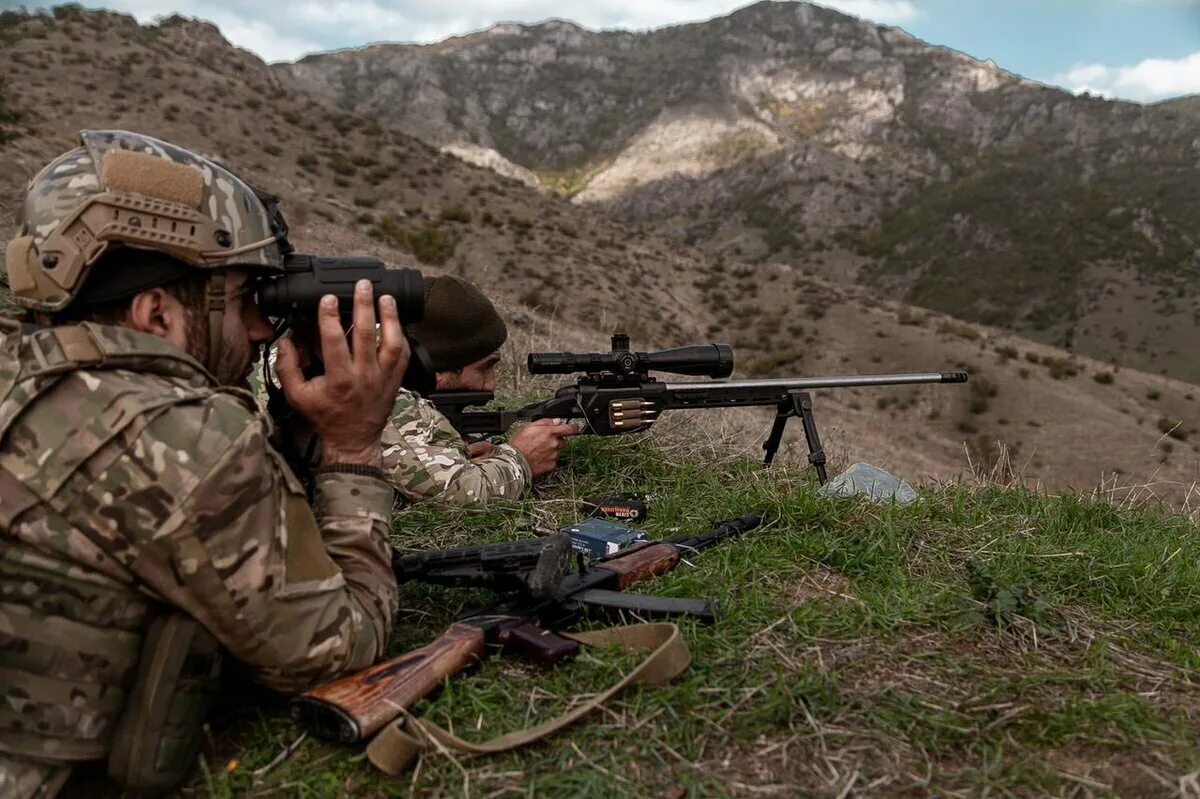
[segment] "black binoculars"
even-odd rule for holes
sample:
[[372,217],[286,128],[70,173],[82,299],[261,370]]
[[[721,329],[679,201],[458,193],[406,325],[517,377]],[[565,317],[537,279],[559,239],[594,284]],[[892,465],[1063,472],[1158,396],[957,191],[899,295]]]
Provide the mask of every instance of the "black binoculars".
[[355,285],[359,280],[366,279],[373,283],[374,296],[391,295],[396,301],[400,322],[405,323],[420,321],[423,315],[425,295],[425,283],[420,270],[408,268],[389,269],[380,259],[368,257],[327,257],[303,254],[290,254],[285,257],[284,274],[260,281],[257,290],[257,302],[264,315],[281,318],[314,314],[317,304],[324,295],[331,294],[338,298],[340,313],[345,317],[351,317]]
[[[329,257],[292,253],[285,256],[283,274],[261,280],[256,289],[257,304],[264,315],[285,321],[286,326],[295,328],[309,325],[315,319],[317,305],[323,296],[331,294],[338,298],[339,310],[344,326],[349,326],[352,317],[355,286],[360,279],[371,280],[374,298],[389,294],[395,299],[399,318],[402,325],[422,320],[425,301],[425,282],[420,270],[409,268],[389,268],[380,259],[369,257]],[[412,354],[403,386],[423,395],[434,388],[435,377],[431,361],[425,348],[409,335]]]

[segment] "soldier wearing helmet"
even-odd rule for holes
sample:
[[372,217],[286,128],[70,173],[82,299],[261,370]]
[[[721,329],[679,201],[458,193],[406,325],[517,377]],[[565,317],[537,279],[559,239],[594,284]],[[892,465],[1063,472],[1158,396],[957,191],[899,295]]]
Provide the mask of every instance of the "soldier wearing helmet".
[[376,343],[376,304],[366,281],[356,291],[351,352],[334,302],[317,310],[325,374],[306,380],[291,342],[280,342],[276,372],[289,403],[320,435],[322,464],[315,477],[315,514],[298,479],[268,443],[269,426],[243,385],[259,347],[274,335],[253,300],[254,281],[282,268],[286,229],[274,208],[235,175],[206,158],[149,137],[121,131],[82,131],[80,147],[54,160],[33,179],[5,259],[12,300],[28,312],[25,323],[0,319],[0,797],[52,797],[60,790],[74,762],[108,758],[109,772],[131,790],[159,790],[179,781],[195,758],[197,735],[226,650],[264,685],[290,692],[371,664],[387,646],[397,593],[387,540],[394,493],[381,471],[380,435],[410,356],[391,297],[379,298],[380,337]]

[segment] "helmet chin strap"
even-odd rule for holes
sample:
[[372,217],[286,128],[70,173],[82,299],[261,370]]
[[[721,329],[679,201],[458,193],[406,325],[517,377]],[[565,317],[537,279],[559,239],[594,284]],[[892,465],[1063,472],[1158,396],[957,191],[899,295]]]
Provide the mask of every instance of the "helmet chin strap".
[[205,366],[208,371],[219,378],[217,371],[221,358],[223,343],[223,321],[226,305],[226,296],[225,289],[226,277],[224,271],[216,270],[209,277],[207,285],[208,326],[209,344]]

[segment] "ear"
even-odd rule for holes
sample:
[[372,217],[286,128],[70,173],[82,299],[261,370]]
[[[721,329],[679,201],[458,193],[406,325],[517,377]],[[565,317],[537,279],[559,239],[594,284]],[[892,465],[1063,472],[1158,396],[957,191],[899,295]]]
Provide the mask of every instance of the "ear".
[[186,351],[188,346],[188,333],[186,309],[180,301],[162,288],[153,288],[139,293],[132,298],[127,317],[127,323],[132,329],[164,339]]
[[446,385],[448,378],[451,373],[443,372],[437,372],[435,375],[435,389],[440,390],[446,389]]

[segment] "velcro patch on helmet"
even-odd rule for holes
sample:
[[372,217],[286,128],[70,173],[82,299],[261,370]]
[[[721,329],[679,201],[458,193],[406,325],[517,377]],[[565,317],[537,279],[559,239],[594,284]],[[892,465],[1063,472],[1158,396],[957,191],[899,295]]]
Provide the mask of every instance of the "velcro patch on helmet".
[[102,186],[111,191],[121,191],[148,196],[199,209],[202,201],[204,184],[202,172],[189,166],[173,162],[153,155],[125,150],[109,150],[103,159],[100,178]]

